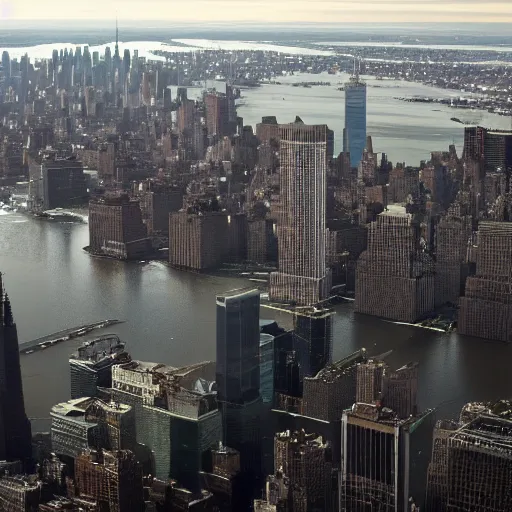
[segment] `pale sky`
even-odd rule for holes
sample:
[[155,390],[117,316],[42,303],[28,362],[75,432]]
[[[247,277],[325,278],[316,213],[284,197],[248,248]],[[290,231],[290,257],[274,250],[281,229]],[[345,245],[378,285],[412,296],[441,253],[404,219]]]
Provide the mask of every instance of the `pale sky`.
[[120,22],[125,21],[147,20],[201,22],[243,21],[250,22],[327,22],[331,23],[370,22],[378,23],[419,22],[512,22],[512,0],[306,0],[38,0],[0,0],[0,20],[48,20],[52,19],[103,20],[115,18],[117,12]]

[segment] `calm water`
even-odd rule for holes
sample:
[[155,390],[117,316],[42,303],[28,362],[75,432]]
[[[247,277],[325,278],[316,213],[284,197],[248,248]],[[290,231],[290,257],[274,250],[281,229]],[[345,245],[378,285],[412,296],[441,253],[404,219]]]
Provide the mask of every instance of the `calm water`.
[[[56,223],[28,218],[16,213],[0,214],[0,266],[12,303],[21,341],[25,341],[63,329],[108,318],[119,318],[127,322],[110,329],[125,340],[134,358],[177,365],[215,358],[215,294],[246,284],[243,280],[203,276],[176,271],[161,263],[134,264],[91,258],[82,249],[88,242],[88,229],[86,225]],[[512,396],[512,378],[510,374],[511,345],[492,343],[405,326],[399,326],[353,313],[351,304],[338,307],[335,322],[334,356],[338,358],[364,346],[376,354],[393,349],[389,362],[396,366],[412,360],[420,361],[420,403],[423,408],[443,404],[442,415],[456,414],[464,401]],[[21,356],[27,411],[31,418],[46,418],[52,404],[69,398],[68,356],[81,341],[71,341],[34,354]],[[262,317],[275,318],[275,311],[262,310]],[[287,316],[278,318],[282,322],[290,321]]]
[[[372,135],[374,151],[387,153],[392,162],[406,162],[410,165],[418,165],[421,159],[429,159],[431,151],[447,151],[449,144],[455,143],[460,156],[462,151],[464,126],[449,119],[456,117],[464,121],[494,128],[510,129],[510,118],[479,111],[472,112],[436,104],[410,103],[394,99],[400,97],[427,96],[433,98],[443,98],[465,96],[461,93],[402,81],[366,79],[368,85],[367,134]],[[263,115],[275,115],[280,123],[292,122],[298,114],[306,124],[327,124],[335,133],[335,155],[342,150],[342,136],[344,124],[344,92],[337,90],[349,75],[330,75],[323,73],[317,75],[305,74],[280,78],[281,85],[265,85],[258,88],[242,91],[243,97],[237,113],[244,118],[244,124],[257,125]],[[332,86],[292,87],[291,83],[306,81],[330,82]]]

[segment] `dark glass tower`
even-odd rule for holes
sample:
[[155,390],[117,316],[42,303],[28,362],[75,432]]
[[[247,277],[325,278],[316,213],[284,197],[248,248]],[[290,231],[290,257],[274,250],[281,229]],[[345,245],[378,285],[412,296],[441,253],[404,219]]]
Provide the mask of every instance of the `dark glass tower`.
[[260,297],[259,290],[236,290],[222,296],[217,296],[217,362],[216,377],[219,401],[240,404],[253,400],[259,396],[260,381],[259,366],[259,354],[260,334],[259,319]]
[[28,466],[32,455],[31,436],[31,426],[25,412],[20,365],[17,330],[13,317],[9,299],[3,288],[1,274],[0,275],[0,383],[0,460],[20,460]]
[[240,452],[241,466],[243,472],[259,475],[261,467],[261,449],[259,431],[260,416],[261,412],[259,347],[260,343],[259,313],[260,305],[260,294],[257,289],[234,290],[225,295],[217,296],[217,366],[216,371],[217,397],[222,415],[224,444]]

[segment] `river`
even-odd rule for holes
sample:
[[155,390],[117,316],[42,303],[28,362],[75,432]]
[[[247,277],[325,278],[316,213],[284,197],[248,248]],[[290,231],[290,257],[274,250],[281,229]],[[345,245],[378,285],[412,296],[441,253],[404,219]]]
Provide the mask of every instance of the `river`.
[[[163,263],[129,263],[93,258],[81,249],[88,243],[88,226],[84,224],[62,223],[34,219],[18,213],[3,213],[0,217],[0,269],[4,274],[4,283],[11,300],[21,342],[71,327],[108,318],[118,318],[127,322],[104,331],[119,333],[134,358],[175,365],[215,359],[215,294],[248,284],[243,280],[200,275],[173,270]],[[442,405],[440,416],[456,416],[465,401],[512,397],[512,380],[510,373],[512,346],[390,323],[354,313],[352,303],[336,307],[334,331],[334,357],[339,358],[365,346],[371,353],[393,352],[389,358],[390,365],[397,366],[413,360],[420,362],[420,382],[419,401],[422,408]],[[68,357],[84,338],[60,344],[43,351],[21,356],[27,414],[32,418],[48,418],[50,407],[55,403],[69,398],[69,376]],[[276,311],[262,309],[262,318],[276,318]],[[287,314],[278,314],[277,320],[286,325],[291,320]]]

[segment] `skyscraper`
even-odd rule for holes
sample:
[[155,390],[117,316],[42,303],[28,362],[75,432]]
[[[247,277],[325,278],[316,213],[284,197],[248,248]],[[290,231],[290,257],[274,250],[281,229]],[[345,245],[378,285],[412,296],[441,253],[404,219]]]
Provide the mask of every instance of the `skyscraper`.
[[356,70],[348,83],[345,84],[345,126],[343,134],[343,152],[349,152],[351,167],[358,167],[360,161],[366,144],[366,117],[367,87],[364,82],[360,80],[359,74]]
[[10,58],[9,54],[5,49],[2,54],[2,62],[1,60],[3,73],[5,79],[7,83],[10,79]]
[[242,471],[260,472],[261,454],[258,419],[259,419],[261,402],[260,393],[260,332],[259,321],[260,293],[257,289],[233,290],[223,296],[217,296],[217,366],[216,370],[217,396],[223,419],[223,444],[240,451]]
[[25,412],[20,365],[17,329],[13,317],[9,299],[3,288],[2,278],[0,273],[0,460],[20,460],[27,464],[32,456],[31,435],[31,426]]
[[279,271],[271,274],[270,281],[270,296],[272,300],[295,303],[302,305],[314,304],[328,297],[331,287],[330,271],[326,268],[326,182],[328,129],[326,125],[305,125],[299,117],[294,123],[280,126],[278,134],[280,141],[280,188],[282,212],[279,216],[277,228],[279,251]]

